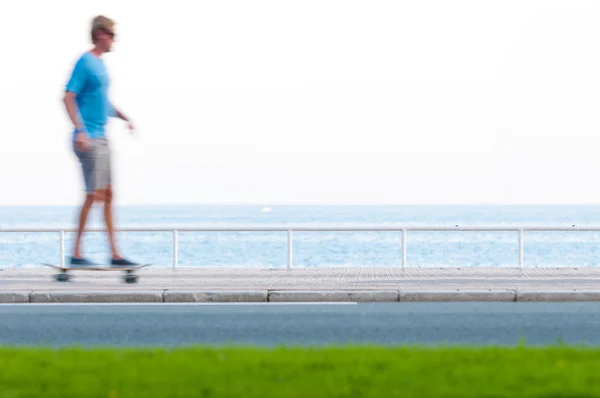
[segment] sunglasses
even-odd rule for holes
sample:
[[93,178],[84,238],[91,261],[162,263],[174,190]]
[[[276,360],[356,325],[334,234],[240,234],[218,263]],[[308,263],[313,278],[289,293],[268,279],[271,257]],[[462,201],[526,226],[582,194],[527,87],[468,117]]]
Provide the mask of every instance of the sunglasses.
[[112,39],[114,39],[116,35],[115,32],[110,31],[105,29],[102,29],[102,32],[106,34]]

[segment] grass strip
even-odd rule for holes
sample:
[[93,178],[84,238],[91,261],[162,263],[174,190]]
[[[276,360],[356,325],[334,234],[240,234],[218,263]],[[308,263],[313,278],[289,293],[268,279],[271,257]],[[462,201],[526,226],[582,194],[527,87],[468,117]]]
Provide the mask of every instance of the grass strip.
[[288,347],[264,348],[224,347],[190,347],[169,349],[107,348],[0,348],[0,398],[48,397],[237,397],[241,398],[290,397],[306,398],[311,397],[502,397],[600,397],[600,349],[569,347],[493,347],[475,348],[447,347],[441,348],[352,346],[348,347],[305,348]]

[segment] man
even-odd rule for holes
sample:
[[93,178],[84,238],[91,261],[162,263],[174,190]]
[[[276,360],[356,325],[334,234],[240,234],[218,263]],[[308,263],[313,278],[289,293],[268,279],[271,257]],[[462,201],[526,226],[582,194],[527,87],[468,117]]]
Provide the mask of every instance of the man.
[[86,191],[86,196],[79,215],[79,224],[73,254],[70,261],[72,265],[94,265],[91,261],[81,255],[81,239],[89,212],[95,201],[104,202],[104,214],[110,245],[112,266],[130,266],[136,264],[120,256],[115,243],[112,212],[112,202],[113,194],[111,174],[111,154],[104,128],[110,117],[117,117],[127,122],[129,129],[133,131],[133,124],[122,112],[113,106],[108,96],[109,80],[102,56],[110,51],[115,38],[114,21],[101,15],[93,19],[91,29],[91,39],[94,46],[91,50],[83,54],[76,63],[66,87],[64,102],[70,119],[74,125],[73,140],[73,148],[82,168]]

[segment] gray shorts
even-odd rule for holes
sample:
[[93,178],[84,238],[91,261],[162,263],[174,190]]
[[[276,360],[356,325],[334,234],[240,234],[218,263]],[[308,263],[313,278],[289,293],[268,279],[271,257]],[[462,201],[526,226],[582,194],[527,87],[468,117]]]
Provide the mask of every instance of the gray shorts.
[[76,147],[74,150],[81,164],[85,186],[85,191],[89,193],[99,190],[105,189],[112,183],[111,156],[107,138],[95,138],[91,140],[91,144],[87,151],[79,151]]

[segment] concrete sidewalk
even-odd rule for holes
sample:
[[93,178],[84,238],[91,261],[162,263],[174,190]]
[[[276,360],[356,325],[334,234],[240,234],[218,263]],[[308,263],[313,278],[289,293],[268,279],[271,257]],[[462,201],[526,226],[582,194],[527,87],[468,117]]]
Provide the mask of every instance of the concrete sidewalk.
[[54,280],[56,270],[44,267],[32,269],[5,268],[0,270],[0,303],[77,302],[265,302],[368,301],[588,301],[600,301],[600,268],[525,268],[521,271],[517,268],[408,268],[404,271],[395,267],[334,268],[256,269],[145,268],[138,271],[139,280],[137,284],[125,284],[120,271],[74,271],[70,282],[58,282]]

